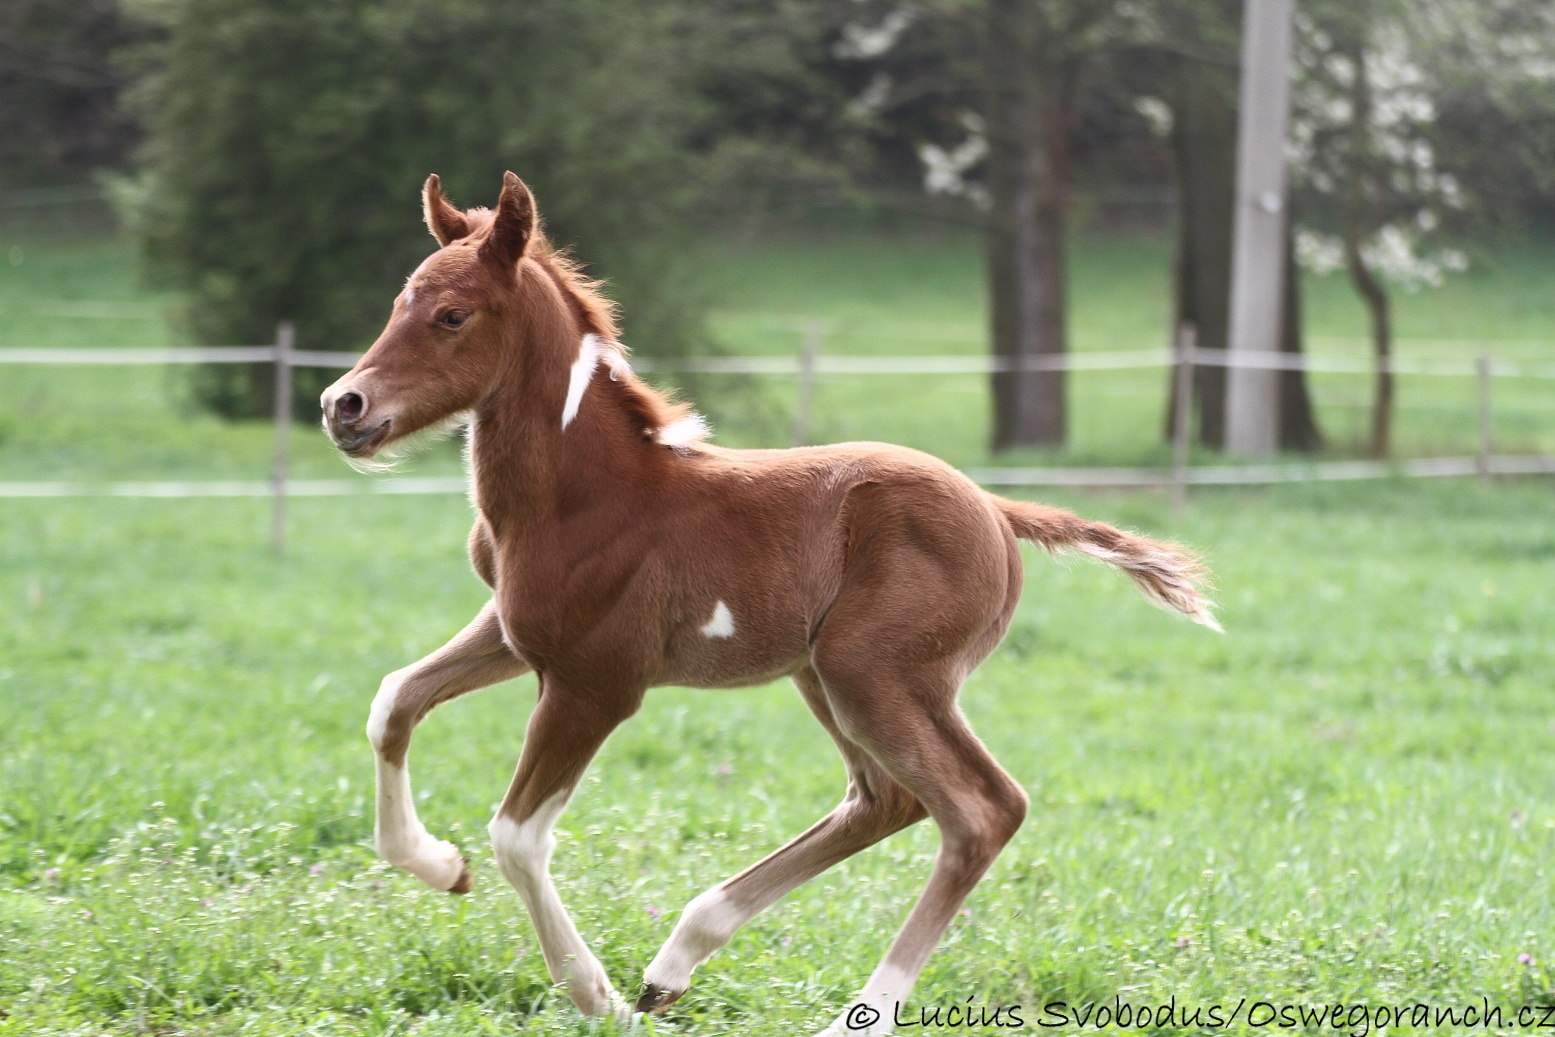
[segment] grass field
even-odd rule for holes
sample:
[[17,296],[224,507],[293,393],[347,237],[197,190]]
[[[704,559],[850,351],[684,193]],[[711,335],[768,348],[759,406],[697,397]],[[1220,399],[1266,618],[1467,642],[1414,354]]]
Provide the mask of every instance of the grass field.
[[[1032,797],[1031,815],[926,970],[913,1005],[1020,1004],[1033,1025],[1044,1002],[1231,1007],[1247,1002],[1462,1006],[1555,1003],[1555,708],[1552,704],[1555,536],[1548,479],[1480,486],[1467,480],[1203,493],[1176,524],[1157,495],[1046,495],[1089,515],[1198,545],[1219,571],[1225,638],[1148,608],[1114,573],[1035,558],[1012,636],[965,688],[970,719]],[[360,729],[379,676],[442,643],[484,599],[461,554],[469,507],[458,498],[297,500],[288,557],[266,552],[266,501],[3,501],[0,511],[0,1035],[447,1035],[595,1032],[550,985],[519,900],[494,869],[482,830],[511,773],[534,688],[527,678],[451,704],[427,720],[413,750],[422,817],[472,854],[477,889],[464,900],[433,893],[376,862],[370,850],[371,760]],[[689,898],[808,826],[840,797],[843,774],[830,745],[789,686],[732,692],[663,689],[610,741],[562,823],[555,868],[562,895],[618,986],[630,990]],[[867,975],[925,880],[935,832],[919,825],[825,875],[757,919],[708,965],[655,1032],[786,1037],[819,1029]],[[0,378],[3,478],[258,475],[265,470],[269,430],[179,414],[166,375],[127,370]],[[975,321],[974,259],[920,242],[872,253],[858,240],[740,252],[746,275],[727,274],[720,329],[772,313],[817,312],[832,319]],[[1116,321],[1115,332],[1077,317],[1082,345],[1151,331],[1149,243],[1102,242],[1081,251],[1077,311]],[[143,303],[116,243],[64,247],[30,290]],[[1486,274],[1417,330],[1477,305],[1498,337],[1555,338],[1524,280]],[[6,309],[1,346],[49,333],[58,344],[139,343],[165,325],[121,319],[70,333]],[[932,408],[898,401],[871,435],[933,436]],[[944,388],[960,421],[942,430],[952,448],[975,452],[974,394]],[[317,437],[300,435],[304,471],[339,472]],[[1125,434],[1099,430],[1095,452],[1129,457]],[[776,352],[783,339],[750,329],[734,345]],[[1342,295],[1312,305],[1346,333]],[[1161,1032],[1276,1032],[1242,1023]],[[1543,260],[1532,252],[1513,264],[1531,286]],[[863,420],[838,407],[818,437]]]

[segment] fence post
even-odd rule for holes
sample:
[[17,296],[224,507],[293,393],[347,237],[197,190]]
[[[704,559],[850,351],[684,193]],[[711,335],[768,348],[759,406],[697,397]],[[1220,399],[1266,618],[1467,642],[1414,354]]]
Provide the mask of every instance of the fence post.
[[1185,322],[1179,329],[1174,351],[1174,376],[1175,380],[1173,426],[1173,451],[1171,509],[1174,520],[1180,518],[1186,506],[1187,474],[1191,433],[1193,372],[1192,361],[1196,343],[1196,326]]
[[281,322],[277,328],[275,346],[274,414],[275,426],[275,450],[273,484],[272,545],[277,555],[285,553],[287,482],[289,471],[289,435],[292,418],[293,393],[292,386],[292,355],[294,344],[294,325],[290,322]]
[[1481,352],[1476,361],[1479,402],[1479,442],[1478,471],[1481,482],[1488,484],[1491,477],[1491,459],[1493,448],[1493,434],[1491,380],[1491,361],[1488,353]]
[[812,319],[805,326],[800,362],[799,381],[791,437],[791,447],[805,446],[808,440],[816,363],[821,347],[824,326],[823,321]]

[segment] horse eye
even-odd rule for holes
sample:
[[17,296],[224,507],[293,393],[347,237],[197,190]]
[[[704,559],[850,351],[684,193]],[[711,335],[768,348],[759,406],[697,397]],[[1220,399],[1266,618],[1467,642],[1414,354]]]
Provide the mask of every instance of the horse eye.
[[438,323],[446,327],[453,328],[457,328],[461,326],[468,320],[470,315],[467,311],[459,310],[452,310],[440,317]]

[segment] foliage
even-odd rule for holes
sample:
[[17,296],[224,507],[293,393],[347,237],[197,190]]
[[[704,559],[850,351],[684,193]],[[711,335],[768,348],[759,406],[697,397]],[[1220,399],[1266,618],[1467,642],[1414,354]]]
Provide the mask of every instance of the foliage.
[[[1298,11],[1291,159],[1304,223],[1303,260],[1314,269],[1334,269],[1343,261],[1337,235],[1348,190],[1365,195],[1366,258],[1383,277],[1408,291],[1439,283],[1446,272],[1464,269],[1466,254],[1446,242],[1477,230],[1506,227],[1513,214],[1525,214],[1555,191],[1555,2],[1514,3],[1449,0],[1403,3],[1375,0],[1360,4],[1309,0]],[[1367,125],[1357,125],[1356,89],[1362,85],[1369,96]]]
[[[1413,292],[1423,284],[1439,284],[1446,270],[1463,270],[1468,262],[1462,250],[1431,241],[1449,228],[1462,233],[1469,199],[1456,174],[1440,168],[1437,141],[1453,137],[1436,133],[1439,100],[1470,78],[1487,97],[1505,99],[1542,90],[1545,102],[1555,102],[1555,44],[1544,30],[1555,24],[1555,5],[1539,3],[1513,16],[1500,5],[1480,6],[1445,0],[1427,2],[1310,0],[1298,21],[1297,76],[1291,143],[1297,210],[1304,223],[1297,254],[1318,271],[1344,265],[1370,311],[1377,368],[1371,452],[1380,458],[1389,455],[1392,430],[1393,377],[1385,362],[1391,351],[1390,282]],[[1464,33],[1503,55],[1503,68],[1493,73],[1462,76],[1463,55],[1455,41]],[[1545,119],[1555,119],[1555,107],[1549,107]]]
[[[731,3],[728,17],[706,19],[696,4],[611,1],[392,0],[146,0],[135,8],[157,29],[157,39],[140,50],[134,106],[147,130],[140,175],[122,191],[157,272],[190,296],[189,322],[198,340],[214,343],[268,342],[279,319],[296,321],[301,349],[364,349],[380,326],[397,285],[431,247],[419,220],[418,190],[427,173],[439,172],[449,196],[465,206],[492,202],[503,168],[516,169],[533,186],[552,233],[606,278],[624,308],[627,343],[647,354],[676,354],[701,341],[687,270],[701,215],[744,170],[782,150],[762,138],[764,112],[788,99],[781,82],[791,64],[784,47],[768,45]],[[268,389],[262,372],[212,373],[205,398],[224,413],[265,413]],[[771,85],[770,96],[751,97],[756,83]],[[731,119],[743,123],[741,134],[726,132]]]
[[1432,136],[1440,165],[1463,184],[1476,222],[1496,230],[1521,232],[1530,220],[1541,221],[1545,227],[1555,226],[1555,4],[1547,0],[1438,0],[1411,6],[1407,22],[1428,60],[1437,114]]
[[[1365,262],[1385,279],[1409,290],[1440,284],[1445,271],[1463,269],[1466,260],[1461,250],[1428,244],[1446,214],[1463,208],[1466,202],[1458,178],[1440,169],[1431,135],[1437,117],[1432,85],[1421,61],[1419,41],[1410,33],[1405,11],[1371,3],[1327,6],[1313,2],[1297,19],[1295,77],[1290,145],[1294,186],[1304,227],[1298,239],[1299,255],[1306,265],[1322,273],[1344,264],[1343,222],[1360,220],[1354,232],[1365,241],[1360,250]],[[1318,233],[1311,226],[1336,228],[1332,235]]]
[[121,164],[133,139],[133,126],[116,104],[127,76],[114,62],[114,53],[137,38],[135,30],[122,16],[118,0],[73,0],[69,4],[42,0],[9,0],[0,7],[0,188],[40,187],[83,182],[99,169]]

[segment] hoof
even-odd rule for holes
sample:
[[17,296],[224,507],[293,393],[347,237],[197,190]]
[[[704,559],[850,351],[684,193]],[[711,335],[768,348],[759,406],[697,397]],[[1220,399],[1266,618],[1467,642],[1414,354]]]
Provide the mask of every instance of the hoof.
[[684,989],[677,991],[671,991],[650,983],[645,983],[644,988],[635,1005],[635,1011],[641,1013],[657,1013],[663,1011],[672,1005],[685,993]]
[[462,858],[460,872],[453,885],[446,891],[452,894],[459,895],[469,894],[473,885],[473,878],[468,865],[468,858]]

